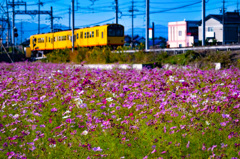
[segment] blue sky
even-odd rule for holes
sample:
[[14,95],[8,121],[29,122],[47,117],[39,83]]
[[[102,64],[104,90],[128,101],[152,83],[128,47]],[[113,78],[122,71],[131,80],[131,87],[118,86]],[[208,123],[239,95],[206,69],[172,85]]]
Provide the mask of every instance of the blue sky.
[[[150,0],[150,11],[153,14],[150,14],[150,23],[155,22],[155,25],[162,25],[167,26],[168,22],[174,21],[191,20],[201,20],[201,0],[170,0],[166,1],[160,0]],[[90,26],[95,24],[114,23],[115,21],[115,0],[75,0],[75,8],[76,12],[75,17],[75,23],[76,27],[80,27],[88,25]],[[43,2],[43,6],[41,6],[41,10],[50,10],[50,6],[53,6],[53,12],[54,16],[62,17],[60,19],[55,19],[53,24],[57,24],[60,26],[69,26],[69,17],[68,10],[71,5],[71,0],[40,0]],[[119,23],[125,26],[126,30],[131,28],[131,17],[129,11],[132,5],[132,0],[119,0],[119,10],[122,14],[119,14]],[[134,27],[141,28],[145,27],[145,0],[134,0],[134,9],[139,10],[135,12],[136,15],[134,19]],[[222,8],[222,0],[206,0],[206,15],[211,14],[220,14],[220,8]],[[38,16],[20,15],[16,15],[16,22],[24,21],[29,22],[37,23],[38,19]],[[237,6],[237,0],[226,0],[226,11],[232,11],[236,10]],[[39,0],[25,0],[27,3],[27,10],[35,10],[38,8],[37,4]],[[41,24],[45,24],[50,25],[49,16],[45,15],[41,15]],[[165,11],[177,7],[182,8],[180,9]],[[2,0],[1,4],[5,5],[6,0]],[[187,7],[182,7],[194,3],[198,3]],[[23,10],[23,7],[16,8],[16,10]],[[36,30],[37,33],[37,27]]]

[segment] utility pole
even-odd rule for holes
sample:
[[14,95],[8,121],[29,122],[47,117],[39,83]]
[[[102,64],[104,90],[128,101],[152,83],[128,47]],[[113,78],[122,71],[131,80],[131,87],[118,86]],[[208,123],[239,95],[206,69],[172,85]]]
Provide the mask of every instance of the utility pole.
[[38,34],[40,34],[40,0],[38,0]]
[[134,42],[133,43],[134,38],[133,40],[134,32],[134,1],[132,0],[132,36],[131,40],[132,44],[132,48],[133,48]]
[[132,35],[131,39],[132,49],[133,47],[133,43],[134,29],[134,12],[139,10],[134,9],[134,1],[132,0],[132,6],[130,10],[128,11],[132,13],[131,15],[132,19]]
[[50,17],[51,25],[51,32],[53,32],[53,18],[54,20],[53,13],[53,9],[51,5]]
[[21,21],[21,43],[22,45],[23,33],[22,35],[23,31],[22,20]]
[[69,31],[71,28],[71,7],[69,7]]
[[15,49],[14,51],[15,47],[14,48],[15,44],[15,39],[14,34],[15,20],[15,5],[14,0],[12,0],[12,8],[13,6],[12,12],[13,10],[12,17],[12,43],[13,49],[12,47],[13,52],[12,50],[13,56],[13,62],[14,60],[14,55]]
[[[12,39],[9,41],[11,41],[11,45],[16,45],[12,43],[14,42],[15,44],[14,34],[13,31],[14,33],[15,21],[15,16],[17,13],[18,15],[20,11],[15,11],[15,6],[25,6],[25,12],[27,12],[27,7],[26,2],[20,1],[19,0],[16,2],[13,0],[12,1],[12,3],[11,3],[6,0],[7,10],[8,16],[7,14],[8,18],[8,25],[9,31],[7,32],[9,32],[8,36],[11,37],[8,39]],[[13,18],[12,23],[13,24],[12,27],[12,33],[13,35],[11,35],[11,30],[10,32],[11,28],[9,14],[8,6],[10,5],[13,9],[12,10],[13,14]]]
[[2,37],[1,42],[1,54],[3,51],[3,14],[2,17],[2,25],[1,27],[2,33],[1,32],[2,36],[1,39]]
[[149,20],[150,22],[149,13],[149,0],[146,0],[146,26],[145,33],[146,31],[145,40],[145,50],[147,51],[149,48]]
[[8,4],[7,0],[6,1],[7,15],[7,48],[9,45],[9,41],[11,41],[10,38],[10,32],[11,34],[10,29],[10,24],[9,15],[8,8]]
[[202,46],[205,46],[205,0],[202,0]]
[[115,0],[116,6],[116,24],[118,24],[118,0]]
[[155,37],[155,25],[153,21],[152,24],[152,35],[153,47],[154,49]]
[[222,13],[222,20],[223,30],[222,28],[223,34],[223,40],[222,45],[225,45],[225,0],[223,0],[223,4]]
[[72,53],[74,50],[74,31],[75,23],[74,25],[75,20],[74,13],[74,0],[72,0]]

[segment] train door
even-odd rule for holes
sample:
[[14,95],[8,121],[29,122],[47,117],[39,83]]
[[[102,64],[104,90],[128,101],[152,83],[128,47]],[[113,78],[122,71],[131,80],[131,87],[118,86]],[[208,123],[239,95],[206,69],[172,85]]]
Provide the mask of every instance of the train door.
[[32,42],[33,46],[33,50],[35,50],[36,43],[36,39],[37,38],[33,37]]
[[54,34],[52,34],[50,38],[52,39],[50,39],[51,41],[51,50],[55,49],[54,48]]

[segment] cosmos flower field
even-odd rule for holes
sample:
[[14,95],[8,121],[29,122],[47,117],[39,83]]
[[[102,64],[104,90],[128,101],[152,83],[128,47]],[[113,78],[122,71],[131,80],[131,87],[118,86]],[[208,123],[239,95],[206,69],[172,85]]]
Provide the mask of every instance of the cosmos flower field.
[[193,68],[178,68],[170,70],[163,69],[125,70],[118,69],[106,70],[76,68],[69,64],[24,63],[11,64],[1,63],[0,68],[0,158],[114,158],[125,159],[140,158],[227,158],[235,159],[240,158],[240,69],[233,68],[222,70],[201,70]]

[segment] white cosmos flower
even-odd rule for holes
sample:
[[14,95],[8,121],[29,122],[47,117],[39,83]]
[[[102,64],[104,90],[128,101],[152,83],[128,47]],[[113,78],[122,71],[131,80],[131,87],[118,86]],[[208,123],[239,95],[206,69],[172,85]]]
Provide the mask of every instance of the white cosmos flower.
[[79,98],[75,98],[74,100],[77,107],[79,108],[80,106],[83,102],[83,100]]
[[56,147],[56,144],[50,144],[49,147],[54,148]]
[[181,83],[186,81],[182,79],[183,80],[179,80],[180,83],[181,81]]
[[207,121],[205,121],[206,125],[210,125],[211,124]]
[[119,121],[123,118],[118,118],[117,121]]
[[114,98],[110,97],[105,99],[109,102],[113,101],[113,99]]
[[87,132],[89,131],[85,130],[80,134],[83,135],[87,135],[89,133]]
[[12,118],[17,119],[19,116],[19,114],[15,114]]
[[174,81],[175,79],[175,77],[171,76],[169,76],[169,81]]
[[68,110],[63,114],[67,114],[72,112]]
[[61,117],[64,119],[69,118],[71,116],[69,115],[67,116]]
[[114,98],[117,97],[115,93],[112,93],[112,94]]

